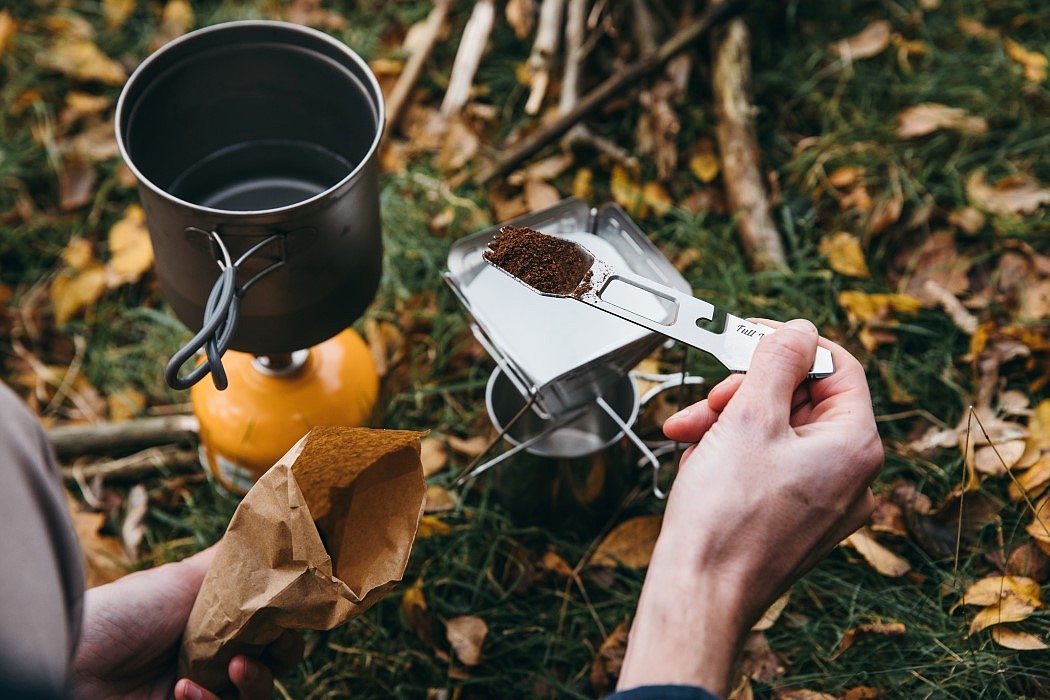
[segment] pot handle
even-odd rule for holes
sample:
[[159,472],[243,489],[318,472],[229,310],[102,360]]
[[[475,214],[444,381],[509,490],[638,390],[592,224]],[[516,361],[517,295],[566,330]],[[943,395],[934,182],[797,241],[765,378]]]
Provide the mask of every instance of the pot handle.
[[[234,262],[225,244],[217,232],[195,229],[213,240],[221,253],[222,259],[217,261],[221,271],[209,294],[205,307],[202,327],[186,345],[173,354],[165,369],[165,380],[173,389],[182,390],[190,388],[210,373],[215,386],[219,391],[228,388],[228,378],[220,359],[228,348],[237,324],[240,302],[248,288],[262,277],[284,264],[283,255],[253,277],[241,287],[236,287],[236,275],[241,264],[259,250],[274,241],[282,238],[281,234],[275,234],[259,242]],[[184,364],[203,350],[206,358],[185,375],[180,377],[179,373]]]

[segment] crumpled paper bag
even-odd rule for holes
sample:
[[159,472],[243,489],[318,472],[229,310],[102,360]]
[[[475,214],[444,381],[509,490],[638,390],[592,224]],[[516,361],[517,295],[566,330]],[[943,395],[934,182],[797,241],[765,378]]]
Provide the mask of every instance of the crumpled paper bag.
[[241,652],[256,658],[286,630],[331,630],[362,613],[403,576],[423,510],[426,488],[419,456],[421,432],[340,427],[314,428],[252,486],[234,514],[192,608],[183,639],[178,672],[218,694],[230,687],[227,670],[231,658]]

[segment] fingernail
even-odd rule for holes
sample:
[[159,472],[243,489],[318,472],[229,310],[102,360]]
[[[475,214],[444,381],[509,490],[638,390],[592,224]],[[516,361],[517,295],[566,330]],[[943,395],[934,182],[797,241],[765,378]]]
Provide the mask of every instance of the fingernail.
[[188,682],[183,684],[183,690],[182,697],[186,700],[201,700],[202,696],[201,689],[192,683]]
[[817,331],[814,325],[809,320],[803,319],[792,319],[784,324],[782,328],[789,329],[815,335]]
[[684,408],[667,418],[666,421],[670,421],[679,419],[688,416],[691,412],[691,408]]
[[254,663],[250,663],[246,657],[241,657],[240,661],[242,665],[242,672],[243,678],[247,681],[254,681],[258,676],[258,670]]

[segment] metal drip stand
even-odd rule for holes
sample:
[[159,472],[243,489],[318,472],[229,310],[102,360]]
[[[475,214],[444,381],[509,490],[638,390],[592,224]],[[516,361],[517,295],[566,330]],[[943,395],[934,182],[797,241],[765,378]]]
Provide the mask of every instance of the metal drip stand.
[[[659,384],[639,397],[633,368],[663,342],[666,337],[567,300],[538,296],[488,265],[481,255],[503,225],[528,226],[548,234],[565,237],[601,251],[604,258],[657,282],[689,292],[689,284],[620,207],[611,203],[595,209],[578,200],[568,199],[548,209],[522,217],[457,241],[450,251],[445,279],[474,319],[470,329],[497,365],[486,388],[486,406],[498,433],[485,451],[455,479],[458,486],[523,451],[547,457],[579,457],[599,451],[625,437],[640,451],[639,465],[652,467],[652,492],[661,499],[666,495],[659,485],[661,457],[670,451],[663,441],[647,444],[632,428],[642,407],[663,390],[686,383],[701,383],[702,378],[679,375],[646,375],[645,379]],[[511,444],[509,448],[483,463],[479,463],[501,439]]]

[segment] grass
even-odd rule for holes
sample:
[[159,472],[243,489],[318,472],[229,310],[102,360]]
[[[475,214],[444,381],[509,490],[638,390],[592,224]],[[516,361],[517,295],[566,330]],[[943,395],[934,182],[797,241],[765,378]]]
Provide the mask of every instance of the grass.
[[[905,446],[932,422],[957,425],[973,402],[981,376],[969,357],[971,339],[937,307],[899,318],[895,342],[867,349],[837,299],[844,290],[884,293],[901,291],[901,256],[935,230],[953,229],[948,214],[968,205],[967,179],[981,170],[989,183],[1021,173],[1040,183],[1050,183],[1049,85],[1027,81],[999,37],[972,36],[960,30],[960,18],[972,18],[1044,56],[1050,49],[1050,18],[1038,3],[1015,0],[838,1],[826,3],[756,2],[745,15],[753,33],[753,92],[764,163],[778,185],[773,214],[786,245],[792,273],[751,274],[737,244],[734,222],[719,206],[638,217],[644,231],[681,269],[698,295],[739,314],[784,319],[803,315],[855,352],[866,366],[888,460],[875,489],[883,495],[905,482],[940,507],[963,481],[963,461],[955,448],[919,456]],[[307,660],[281,684],[286,696],[297,698],[596,697],[590,667],[603,640],[632,614],[643,572],[584,568],[578,583],[542,566],[547,551],[575,567],[616,521],[662,509],[626,442],[590,458],[552,461],[520,454],[475,482],[458,510],[441,516],[451,532],[418,540],[404,583],[363,616],[334,632],[309,634]],[[97,163],[93,201],[67,212],[59,209],[57,177],[68,157],[64,147],[80,127],[61,123],[65,95],[74,88],[115,100],[120,86],[77,82],[41,68],[36,58],[49,47],[48,17],[81,18],[92,28],[97,46],[132,67],[148,53],[163,5],[140,0],[121,29],[107,29],[99,3],[18,0],[5,6],[20,24],[0,57],[0,373],[53,423],[77,417],[75,405],[36,398],[24,354],[61,370],[78,361],[83,379],[103,397],[131,388],[146,396],[145,412],[185,408],[186,396],[163,387],[160,373],[170,353],[190,334],[168,311],[152,276],[109,292],[62,328],[54,325],[46,292],[68,240],[82,235],[104,257],[106,234],[137,195],[119,176],[116,157]],[[996,571],[995,556],[1027,540],[1025,507],[1008,501],[1006,479],[987,479],[972,499],[998,499],[1001,509],[966,531],[957,564],[951,519],[913,513],[908,533],[882,540],[912,563],[909,576],[889,579],[873,571],[852,549],[840,548],[796,586],[781,619],[766,633],[785,673],[752,682],[756,697],[774,697],[800,687],[841,697],[862,685],[885,697],[978,698],[1050,696],[1050,655],[1002,649],[985,633],[967,634],[974,609],[955,605],[971,581]],[[513,187],[450,186],[434,154],[422,150],[380,180],[386,261],[381,289],[367,316],[399,328],[406,354],[384,380],[377,424],[463,437],[488,434],[484,389],[493,364],[474,344],[462,307],[440,278],[451,242],[496,221],[494,203]],[[236,504],[197,474],[148,479],[151,498],[145,562],[180,557],[219,538]],[[496,119],[478,124],[482,157],[500,149],[503,139],[538,122],[522,113],[527,90],[515,76],[530,47],[500,21],[478,75],[479,101],[496,107]],[[955,232],[959,255],[971,261],[970,285],[994,289],[999,256],[1011,245],[1050,255],[1050,220],[1045,206],[1027,217],[991,217],[974,233]],[[332,32],[370,59],[400,57],[399,43],[409,25],[426,17],[429,2],[326,2],[324,6],[348,20]],[[717,203],[721,183],[702,184],[689,172],[686,155],[699,137],[714,138],[705,41],[691,51],[697,67],[679,111],[680,170],[664,185],[678,204],[700,194]],[[987,133],[968,136],[947,129],[906,141],[895,134],[898,111],[923,102],[946,103],[988,120]],[[901,216],[879,233],[865,232],[862,215],[821,186],[820,174],[858,167],[872,202],[901,197]],[[455,2],[449,38],[439,43],[420,81],[418,98],[428,106],[439,104],[471,2]],[[464,614],[479,615],[490,625],[483,662],[468,669],[450,658],[442,621]],[[819,251],[820,238],[839,229],[858,233],[872,275],[864,280],[837,275]],[[631,94],[592,117],[591,128],[629,150],[636,149],[641,108]],[[887,51],[848,63],[831,52],[833,44],[876,21],[889,20],[894,36]],[[279,16],[282,3],[195,1],[195,27],[231,19]],[[998,368],[1002,384],[1041,399],[1047,350],[1034,348],[1031,359],[1006,361]],[[594,174],[593,204],[612,199],[609,161],[580,148],[570,169],[552,182],[565,195],[584,166]],[[973,313],[997,328],[1018,323],[1046,339],[1047,319],[1020,319],[1009,299],[994,295]],[[658,357],[669,372],[682,366],[715,382],[726,370],[702,354],[673,347]],[[844,637],[862,623],[905,622],[904,636],[870,636],[837,654]],[[627,45],[623,36],[600,42],[593,59],[608,69]],[[446,487],[471,458],[452,451],[449,468],[430,480]],[[1020,626],[1046,639],[1050,618],[1042,609]],[[111,529],[119,531],[122,484],[112,484]],[[402,604],[415,585],[427,603],[425,613]],[[638,177],[651,182],[656,165],[642,157]],[[448,209],[452,223],[431,229],[431,223]]]

